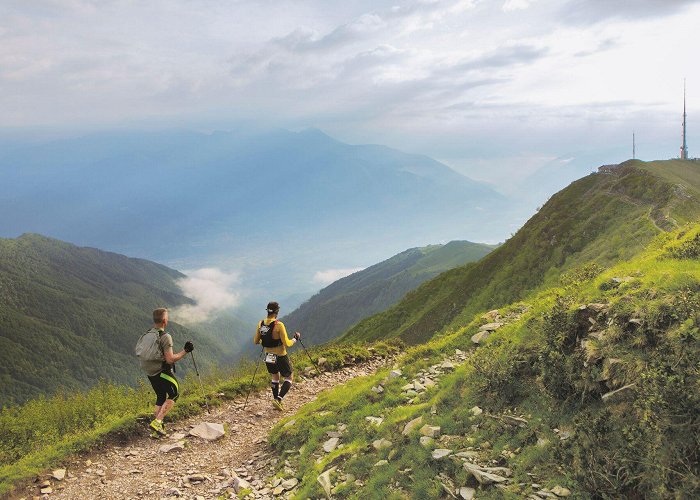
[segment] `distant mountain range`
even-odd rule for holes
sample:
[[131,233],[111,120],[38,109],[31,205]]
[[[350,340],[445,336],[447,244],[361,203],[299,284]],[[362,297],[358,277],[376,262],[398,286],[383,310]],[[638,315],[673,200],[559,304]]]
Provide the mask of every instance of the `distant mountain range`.
[[541,287],[556,284],[563,272],[571,272],[584,264],[595,263],[604,267],[636,255],[657,234],[700,219],[700,168],[696,162],[671,160],[645,163],[636,159],[621,164],[609,174],[592,174],[575,182],[556,194],[511,238],[476,264],[452,269],[423,284],[389,309],[365,319],[346,332],[340,340],[347,342],[384,339],[388,336],[402,337],[407,343],[422,343],[436,334],[470,321],[477,312],[504,306]]
[[29,145],[0,145],[0,236],[14,237],[25,232],[36,232],[72,242],[157,261],[179,269],[213,266],[243,271],[240,286],[244,299],[257,308],[269,298],[308,297],[319,288],[313,274],[328,269],[364,267],[412,246],[463,239],[497,241],[508,232],[508,201],[488,186],[465,177],[431,158],[408,154],[382,146],[343,144],[315,129],[297,133],[282,130],[265,133],[231,132],[199,133],[180,131],[107,133]]
[[444,245],[435,245],[407,250],[384,261],[332,283],[288,315],[281,318],[291,331],[300,330],[309,344],[317,344],[333,339],[362,319],[386,309],[402,298],[405,294],[424,282],[449,269],[471,262],[477,261],[489,253],[495,246],[463,241],[454,241]]
[[[90,248],[83,248],[35,234],[27,234],[15,239],[0,239],[0,406],[12,401],[21,402],[35,396],[90,387],[102,379],[130,385],[144,380],[133,351],[137,338],[152,324],[151,311],[157,307],[173,307],[189,303],[189,299],[181,294],[175,283],[183,274],[159,264]],[[179,351],[187,338],[195,342],[197,355],[204,367],[211,362],[231,362],[240,348],[238,341],[231,335],[208,335],[171,322],[168,328],[173,334],[175,349]],[[181,373],[185,373],[190,362],[186,359],[177,364]]]
[[[131,386],[144,379],[132,350],[138,336],[150,326],[152,309],[165,306],[172,310],[170,327],[178,351],[186,339],[195,340],[197,356],[205,367],[214,363],[229,364],[253,352],[252,338],[255,326],[250,317],[240,318],[228,313],[218,314],[200,323],[185,326],[176,323],[178,306],[193,304],[176,283],[185,275],[162,265],[92,248],[81,247],[36,234],[25,234],[15,239],[0,239],[0,401],[0,406],[62,391],[73,391],[93,386],[101,379]],[[448,244],[413,249],[332,284],[284,320],[296,328],[302,328],[309,343],[319,343],[337,336],[362,318],[387,308],[409,290],[443,270],[483,256],[491,250],[491,246],[466,242],[452,242]],[[182,374],[190,367],[188,358],[179,363]]]

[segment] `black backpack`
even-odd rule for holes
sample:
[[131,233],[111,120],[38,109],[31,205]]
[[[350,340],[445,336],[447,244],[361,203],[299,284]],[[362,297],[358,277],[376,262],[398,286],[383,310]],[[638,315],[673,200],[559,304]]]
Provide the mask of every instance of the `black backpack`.
[[282,339],[275,339],[271,336],[277,321],[272,321],[269,325],[265,325],[263,319],[260,323],[259,329],[261,340],[263,347],[269,348],[282,346]]

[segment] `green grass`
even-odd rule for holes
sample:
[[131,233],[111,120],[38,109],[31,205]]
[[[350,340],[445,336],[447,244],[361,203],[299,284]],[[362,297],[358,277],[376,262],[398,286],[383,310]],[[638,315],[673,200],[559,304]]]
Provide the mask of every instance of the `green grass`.
[[[29,478],[57,464],[68,455],[100,444],[118,435],[124,437],[144,432],[145,424],[139,421],[140,417],[150,418],[154,398],[151,388],[145,384],[131,388],[104,382],[87,391],[39,398],[18,406],[4,408],[0,413],[0,426],[2,433],[0,440],[0,496],[10,492],[17,481]],[[267,378],[259,376],[252,387],[251,383],[255,363],[247,362],[234,369],[216,369],[203,378],[204,394],[192,373],[181,382],[182,394],[167,418],[172,422],[203,412],[205,393],[210,406],[221,404],[222,398],[211,395],[223,393],[223,398],[234,398],[249,391],[267,387]],[[361,362],[377,354],[386,355],[400,349],[400,345],[379,343],[373,345],[333,346],[312,350],[312,357],[325,357],[329,368],[338,369],[348,362]],[[297,352],[292,357],[295,369],[302,372],[310,363],[305,353]]]
[[700,195],[700,189],[697,187],[700,186],[700,164],[696,162],[677,160],[669,160],[665,161],[655,161],[646,163],[637,161],[635,167],[646,170],[654,175],[663,177],[668,181],[676,185],[680,185],[691,191],[689,194]]
[[[337,389],[272,429],[271,444],[279,450],[304,448],[301,454],[289,458],[303,483],[295,498],[324,496],[315,478],[333,465],[359,479],[363,486],[343,485],[336,494],[337,498],[434,498],[440,496],[439,473],[447,474],[459,487],[471,481],[463,469],[450,460],[435,462],[418,442],[418,435],[401,436],[405,422],[422,414],[425,422],[442,427],[443,434],[455,435],[447,448],[458,450],[492,444],[479,452],[481,464],[492,460],[513,469],[515,479],[507,491],[480,489],[478,498],[518,498],[533,491],[529,486],[533,481],[550,488],[559,485],[571,488],[574,498],[691,498],[700,495],[700,297],[700,263],[695,254],[700,224],[671,233],[658,235],[636,257],[606,269],[591,264],[572,269],[553,286],[526,296],[522,302],[500,309],[501,316],[517,311],[521,317],[500,329],[474,351],[466,364],[447,376],[416,405],[406,404],[400,394],[404,379],[385,380],[387,370]],[[486,321],[478,313],[449,332],[441,333],[425,344],[410,348],[399,364],[407,379],[458,348],[466,351],[470,336]],[[345,448],[328,455],[320,451],[329,431],[341,423],[346,423]],[[601,401],[602,394],[631,383],[637,384],[633,398],[609,404]],[[525,416],[529,423],[524,428],[509,426],[495,417],[508,413]],[[608,303],[608,311],[595,316],[580,306],[591,303]],[[394,442],[393,450],[375,451],[370,444],[381,437]],[[588,339],[599,358],[587,363],[581,340]],[[370,415],[386,419],[378,429],[368,425],[363,417]],[[592,330],[606,331],[599,341],[590,337],[591,317],[599,322]],[[380,397],[369,390],[372,386],[384,381],[385,392]],[[486,412],[476,417],[469,411],[476,404]],[[555,429],[571,432],[569,439],[561,440]],[[389,459],[389,465],[375,466],[380,459]],[[605,360],[617,360],[606,368]],[[293,427],[284,423],[295,419]]]
[[342,340],[346,342],[362,341],[397,336],[409,344],[417,344],[427,341],[436,334],[455,329],[469,321],[477,312],[505,306],[534,292],[556,285],[561,274],[591,262],[607,267],[635,257],[660,232],[700,219],[700,168],[695,162],[630,162],[624,163],[616,175],[591,175],[577,181],[555,195],[515,235],[476,264],[469,264],[446,272],[420,286],[387,311],[365,319],[344,334]]
[[[38,235],[26,234],[14,239],[0,239],[0,407],[24,402],[42,395],[52,395],[61,390],[73,391],[90,389],[101,378],[120,384],[129,384],[139,376],[138,363],[134,363],[133,350],[138,337],[150,320],[150,312],[157,307],[174,307],[191,302],[178,288],[175,281],[183,277],[181,273],[156,263],[89,248],[84,248]],[[169,328],[179,349],[187,338],[193,340],[197,346],[200,363],[204,368],[229,361],[237,350],[235,339],[224,346],[203,332],[197,332],[171,322]]]

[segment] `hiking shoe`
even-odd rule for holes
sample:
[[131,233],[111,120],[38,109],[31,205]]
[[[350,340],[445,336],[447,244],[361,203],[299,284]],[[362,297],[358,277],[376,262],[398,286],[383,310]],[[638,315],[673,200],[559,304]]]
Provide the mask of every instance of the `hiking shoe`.
[[284,407],[281,400],[279,399],[273,399],[273,406],[278,410],[283,411],[284,409]]
[[150,424],[150,428],[152,429],[160,435],[165,435],[166,433],[163,424],[154,419]]

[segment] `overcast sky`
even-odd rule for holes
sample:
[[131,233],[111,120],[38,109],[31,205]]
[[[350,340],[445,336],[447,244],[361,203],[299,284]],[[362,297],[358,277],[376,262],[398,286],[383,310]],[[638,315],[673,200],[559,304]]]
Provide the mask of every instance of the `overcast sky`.
[[215,0],[1,0],[0,5],[0,127],[7,130],[41,127],[77,130],[117,127],[187,127],[196,129],[233,128],[243,123],[297,129],[317,127],[349,143],[379,143],[434,157],[475,178],[509,187],[542,165],[560,162],[562,166],[585,157],[622,161],[631,155],[631,133],[635,130],[641,159],[667,158],[679,154],[683,80],[687,77],[690,154],[700,155],[700,71],[697,52],[700,42],[700,2],[676,0],[449,0],[441,1]]

